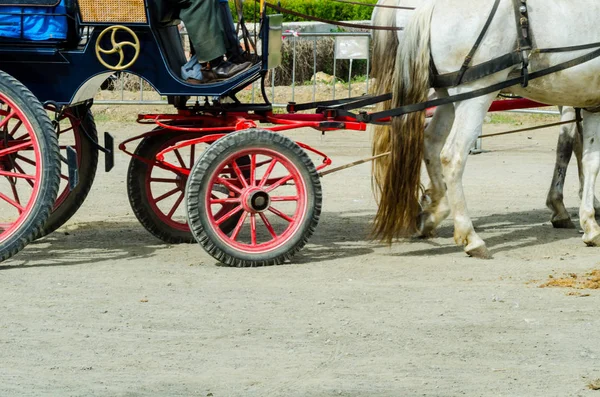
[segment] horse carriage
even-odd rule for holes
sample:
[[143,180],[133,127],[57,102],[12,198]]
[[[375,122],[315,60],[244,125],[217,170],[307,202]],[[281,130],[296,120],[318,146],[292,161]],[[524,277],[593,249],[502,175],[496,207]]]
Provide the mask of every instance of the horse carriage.
[[[391,94],[305,104],[290,103],[286,114],[275,113],[264,88],[267,71],[281,63],[282,15],[267,15],[265,2],[260,3],[260,30],[257,42],[247,47],[254,65],[231,79],[199,85],[186,82],[180,75],[181,66],[187,62],[176,21],[164,17],[151,0],[103,1],[85,0],[2,0],[1,14],[20,23],[14,37],[2,37],[0,47],[0,261],[11,257],[28,243],[59,228],[78,210],[92,186],[100,152],[104,153],[107,172],[113,167],[114,139],[106,133],[101,146],[90,109],[101,84],[117,71],[139,75],[174,106],[171,114],[138,114],[138,122],[149,126],[150,131],[120,144],[119,149],[132,156],[127,179],[127,189],[135,216],[149,232],[167,243],[198,242],[208,253],[223,263],[238,266],[270,265],[284,263],[303,247],[319,222],[322,198],[320,177],[345,167],[324,171],[333,161],[317,149],[285,137],[281,132],[306,127],[323,132],[342,130],[366,131],[369,124],[390,124],[391,117],[453,102],[446,99],[412,105],[396,104],[399,109],[375,113],[352,112],[374,103],[390,102]],[[23,36],[23,26],[31,16],[67,27],[61,33],[50,32],[40,41]],[[261,82],[263,104],[241,104],[235,94],[257,81]],[[518,99],[493,102],[491,110],[504,110],[540,106],[538,102]],[[397,232],[380,225],[379,231],[386,237]],[[368,161],[384,158],[389,153],[379,153]],[[127,146],[133,142],[139,142],[135,151]],[[311,158],[321,158],[316,166]]]

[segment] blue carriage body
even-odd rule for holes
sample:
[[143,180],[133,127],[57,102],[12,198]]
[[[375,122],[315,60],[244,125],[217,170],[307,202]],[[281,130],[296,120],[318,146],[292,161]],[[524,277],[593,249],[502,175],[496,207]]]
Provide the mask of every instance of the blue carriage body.
[[[131,17],[126,14],[90,17],[90,7],[101,6],[101,0],[82,0],[67,5],[68,15],[64,15],[59,12],[48,12],[48,6],[59,7],[65,1],[47,0],[1,0],[0,12],[4,17],[21,18],[25,15],[52,18],[68,18],[69,32],[66,38],[50,37],[46,40],[36,41],[21,37],[0,38],[0,69],[14,76],[30,89],[43,102],[53,102],[60,105],[75,104],[93,99],[106,79],[115,73],[100,62],[96,53],[96,45],[102,32],[112,26],[121,25],[131,29],[139,37],[140,48],[139,57],[132,66],[122,71],[141,76],[162,96],[185,96],[218,97],[231,96],[264,76],[269,67],[269,55],[274,59],[281,57],[277,52],[277,37],[281,38],[281,18],[277,16],[265,18],[261,27],[260,36],[262,53],[260,61],[244,72],[224,81],[200,85],[189,84],[180,77],[181,66],[187,61],[176,20],[166,25],[160,21],[155,3],[151,0],[130,0],[138,3],[138,16]],[[131,37],[124,30],[116,34],[116,41],[131,41]],[[17,12],[23,3],[30,5],[35,2],[38,6],[32,10]],[[99,42],[110,48],[109,33]],[[132,49],[123,47],[126,58],[133,56]],[[118,56],[112,55],[114,63],[118,62]],[[111,54],[105,57],[110,60]]]

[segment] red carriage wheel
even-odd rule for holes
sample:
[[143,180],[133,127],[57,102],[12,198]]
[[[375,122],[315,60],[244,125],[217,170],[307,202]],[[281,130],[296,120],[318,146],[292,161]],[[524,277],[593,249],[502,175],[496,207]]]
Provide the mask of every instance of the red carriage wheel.
[[60,163],[58,142],[48,115],[38,100],[20,83],[4,72],[0,72],[0,262],[16,254],[40,234],[56,199],[60,180]]
[[[305,152],[289,138],[269,131],[252,129],[228,135],[213,144],[192,169],[186,189],[186,199],[189,224],[196,239],[211,256],[226,264],[240,267],[274,265],[282,263],[289,259],[305,245],[317,226],[321,210],[322,194],[320,181],[313,163]],[[244,176],[237,160],[244,157],[250,157],[249,174]],[[220,226],[234,217],[238,219],[236,226],[229,232],[222,230]],[[225,203],[231,206],[231,210],[224,214],[221,207]],[[224,186],[227,194],[223,193]]]
[[[62,158],[66,159],[66,149],[68,145],[76,151],[78,167],[79,183],[72,191],[69,186],[68,165],[63,161],[61,167],[61,183],[58,196],[52,212],[43,230],[42,235],[47,235],[59,228],[71,218],[83,204],[94,182],[98,161],[98,150],[87,137],[97,141],[97,132],[93,116],[89,108],[85,104],[65,110],[57,122],[56,129]],[[47,107],[47,110],[54,111],[53,107]],[[84,136],[87,132],[88,137]]]
[[[170,244],[189,243],[196,242],[188,225],[185,211],[184,198],[185,188],[188,177],[182,173],[160,167],[159,163],[155,161],[156,155],[165,149],[181,142],[199,137],[198,133],[163,132],[157,129],[154,134],[143,139],[138,146],[130,163],[127,181],[128,196],[133,211],[140,223],[152,234],[158,238]],[[165,160],[182,168],[190,170],[207,146],[206,144],[198,144],[189,146],[169,153]],[[220,226],[223,230],[230,231],[235,227],[238,221],[234,218]],[[224,203],[221,210],[224,214],[231,210],[230,205]],[[246,160],[242,159],[239,163],[242,168]]]

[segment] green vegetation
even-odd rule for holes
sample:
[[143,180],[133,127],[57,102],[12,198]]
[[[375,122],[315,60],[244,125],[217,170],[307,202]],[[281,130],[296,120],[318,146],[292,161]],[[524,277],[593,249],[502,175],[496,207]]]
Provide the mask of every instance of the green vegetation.
[[[268,2],[275,4],[279,4],[284,8],[303,14],[331,20],[343,21],[358,20],[369,20],[373,11],[373,7],[354,5],[339,3],[327,0],[268,0]],[[254,21],[259,11],[259,5],[253,1],[248,1],[244,3],[244,16],[246,21]],[[284,15],[284,21],[289,22],[304,21],[304,19],[289,15]],[[230,0],[229,4],[232,11],[233,15],[237,15],[234,1]],[[367,3],[375,4],[378,0],[361,0]],[[267,7],[267,13],[271,14],[276,13]]]

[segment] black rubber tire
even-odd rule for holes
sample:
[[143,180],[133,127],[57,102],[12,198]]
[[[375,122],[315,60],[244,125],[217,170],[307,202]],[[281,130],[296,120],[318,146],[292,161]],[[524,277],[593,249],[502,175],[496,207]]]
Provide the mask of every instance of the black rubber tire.
[[[75,130],[74,133],[80,135],[80,146],[78,149],[78,158],[82,160],[78,163],[79,183],[58,206],[55,206],[42,232],[42,236],[50,234],[68,222],[83,204],[89,193],[94,181],[97,169],[99,155],[98,150],[89,140],[84,134],[82,130]],[[81,120],[80,129],[85,129],[91,138],[97,141],[97,131],[94,119],[91,111],[84,106],[80,106],[72,109],[73,115]],[[66,169],[66,165],[62,164],[63,169]]]
[[[151,207],[146,192],[146,179],[148,175],[149,165],[133,156],[129,165],[127,180],[127,189],[130,205],[136,217],[146,230],[159,239],[169,244],[189,244],[197,242],[188,227],[186,232],[164,223]],[[143,139],[135,150],[134,155],[146,159],[154,159],[158,153],[174,143],[200,137],[197,133],[188,134],[177,132],[166,132],[161,134],[152,135]],[[235,217],[222,225],[222,230],[228,233],[235,227],[239,218]],[[162,129],[156,129],[155,133]]]
[[[291,259],[298,251],[302,249],[317,227],[320,216],[322,204],[322,190],[319,177],[313,163],[305,151],[290,139],[280,134],[258,129],[251,129],[234,133],[222,138],[213,144],[202,156],[193,168],[186,186],[186,202],[188,217],[188,222],[194,236],[200,245],[213,257],[223,264],[238,267],[250,267],[279,265]],[[303,222],[296,233],[285,243],[272,251],[264,253],[245,253],[235,249],[222,240],[214,230],[205,211],[205,202],[206,190],[210,188],[209,183],[220,162],[238,151],[252,148],[273,150],[284,156],[295,165],[300,172],[306,186],[307,202],[307,212]]]
[[[127,191],[130,204],[135,216],[146,230],[159,239],[169,244],[179,244],[192,243],[195,241],[190,231],[182,231],[171,226],[162,221],[151,207],[146,192],[146,180],[149,170],[149,165],[133,156],[129,165],[127,177]],[[180,136],[182,141],[186,135],[179,133],[167,133],[152,135],[143,139],[135,150],[134,155],[146,159],[154,159],[159,152],[166,148],[166,143]]]
[[60,162],[58,141],[51,122],[46,111],[38,100],[25,86],[9,75],[0,70],[0,91],[16,105],[30,122],[39,144],[41,164],[37,164],[41,170],[37,197],[33,198],[34,202],[27,218],[11,235],[0,241],[0,262],[10,258],[21,250],[29,243],[40,235],[55,202],[60,182]]

